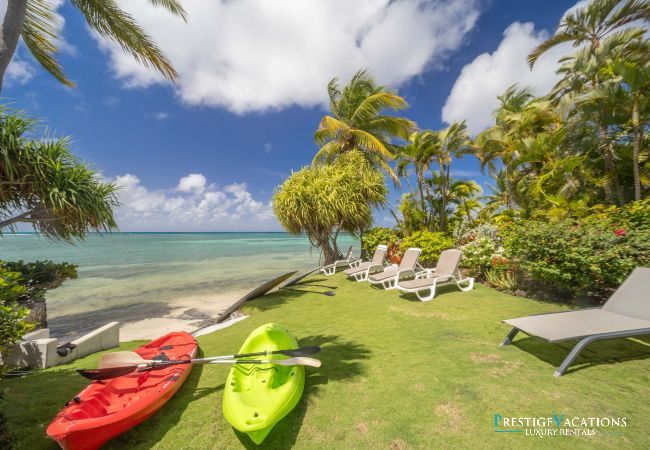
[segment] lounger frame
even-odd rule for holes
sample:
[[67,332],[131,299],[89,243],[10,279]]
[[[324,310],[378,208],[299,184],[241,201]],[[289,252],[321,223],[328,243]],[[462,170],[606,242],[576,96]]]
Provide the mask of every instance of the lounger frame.
[[348,252],[348,256],[344,259],[338,260],[328,265],[322,266],[320,270],[324,275],[330,276],[335,273],[337,268],[342,267],[356,267],[361,263],[361,259],[353,256],[352,254],[354,247],[352,246]]
[[[595,334],[579,338],[579,341],[572,349],[555,371],[553,376],[558,377],[562,376],[576,359],[584,348],[593,342],[601,340],[613,339],[631,337],[650,334],[650,328],[641,328],[639,329]],[[526,332],[516,327],[513,327],[500,345],[502,347],[511,344],[515,336],[521,331],[527,334]],[[548,343],[564,342],[573,339],[568,339],[556,341],[552,341],[545,339]],[[529,336],[540,337],[532,335]]]
[[[427,269],[415,274],[415,279],[431,278],[432,282],[430,286],[415,288],[407,288],[397,285],[397,289],[403,292],[411,293],[415,293],[420,301],[424,302],[432,300],[435,296],[437,286],[443,284],[454,282],[461,291],[466,292],[472,290],[474,285],[474,277],[469,277],[463,278],[461,272],[457,269],[453,275],[436,276],[435,269]],[[430,292],[426,295],[423,295],[422,292],[426,292]],[[467,283],[465,287],[461,285]]]

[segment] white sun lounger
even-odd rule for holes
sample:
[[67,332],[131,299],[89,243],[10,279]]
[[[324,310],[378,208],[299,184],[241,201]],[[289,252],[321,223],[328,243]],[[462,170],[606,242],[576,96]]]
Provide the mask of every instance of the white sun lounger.
[[400,263],[398,266],[393,266],[385,267],[383,271],[369,276],[368,281],[372,284],[380,284],[387,290],[394,289],[400,277],[415,277],[418,260],[422,250],[418,248],[409,248],[404,254]]
[[387,245],[378,245],[371,260],[366,262],[361,262],[355,267],[350,268],[343,271],[348,277],[354,277],[357,282],[366,281],[368,278],[369,274],[381,271],[385,268],[383,264],[387,251]]
[[509,345],[519,331],[544,339],[551,343],[580,339],[554,373],[556,377],[562,376],[587,345],[598,340],[619,338],[650,334],[650,268],[636,268],[601,308],[535,315],[502,321],[513,327],[500,346]]
[[[402,292],[413,293],[423,302],[432,300],[435,296],[437,286],[444,283],[455,282],[457,286],[461,291],[465,292],[473,289],[474,281],[474,277],[463,278],[459,269],[459,265],[462,255],[461,251],[454,249],[442,251],[435,269],[427,269],[416,274],[415,279],[397,282],[396,288]],[[465,287],[461,286],[465,283]]]
[[349,266],[350,267],[356,267],[360,263],[360,259],[353,256],[355,246],[350,246],[346,255],[345,259],[338,260],[328,265],[321,267],[320,271],[324,274],[329,276],[335,273],[337,268]]

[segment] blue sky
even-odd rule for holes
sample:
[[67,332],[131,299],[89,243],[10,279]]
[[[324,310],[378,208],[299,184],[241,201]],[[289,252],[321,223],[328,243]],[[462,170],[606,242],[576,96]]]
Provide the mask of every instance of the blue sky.
[[[550,54],[530,73],[523,60],[524,54],[552,32],[561,17],[576,1],[495,0],[486,2],[470,1],[374,0],[358,1],[252,0],[187,2],[188,25],[143,2],[121,1],[167,53],[182,77],[178,85],[171,86],[121,53],[114,45],[90,34],[77,10],[58,0],[63,39],[61,61],[77,88],[65,89],[32,61],[25,48],[20,46],[3,91],[5,100],[41,119],[57,134],[73,136],[73,151],[99,169],[105,178],[122,185],[122,206],[116,213],[122,231],[153,230],[213,231],[278,230],[268,204],[274,188],[292,171],[309,163],[316,150],[312,135],[325,111],[325,83],[335,75],[345,80],[357,69],[367,67],[379,82],[393,86],[411,105],[405,113],[422,128],[438,129],[451,120],[466,118],[473,134],[488,125],[496,95],[515,82],[531,85],[541,93],[555,82],[556,59],[566,47]],[[485,181],[473,156],[454,162],[455,175]],[[378,211],[376,224],[386,223],[389,213]],[[400,191],[392,189],[391,200],[399,199]]]

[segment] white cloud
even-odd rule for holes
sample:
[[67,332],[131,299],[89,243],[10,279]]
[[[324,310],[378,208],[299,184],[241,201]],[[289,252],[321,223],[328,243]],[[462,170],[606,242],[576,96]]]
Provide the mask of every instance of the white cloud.
[[199,193],[203,191],[205,187],[207,181],[205,177],[201,174],[188,174],[190,175],[181,178],[176,189],[182,192],[192,192]]
[[148,114],[144,117],[149,118],[153,118],[157,120],[167,120],[165,119],[169,118],[169,113],[163,111],[159,111],[154,113]]
[[126,174],[108,180],[119,186],[118,196],[121,204],[115,211],[115,216],[120,229],[124,231],[226,231],[275,230],[279,229],[270,205],[256,200],[248,190],[246,183],[234,183],[218,189],[213,183],[206,187],[206,178],[201,174],[192,174],[181,178],[176,189],[169,190],[157,189],[149,189],[143,185],[138,177],[132,174]]
[[484,53],[478,56],[470,63],[464,66],[450,93],[442,110],[442,119],[448,123],[457,120],[467,120],[468,129],[474,135],[493,124],[492,113],[498,105],[497,96],[501,94],[511,85],[515,83],[533,88],[536,94],[543,95],[559,80],[559,76],[555,73],[558,67],[557,59],[571,51],[570,43],[555,47],[540,58],[531,71],[526,60],[528,53],[550,35],[545,31],[536,31],[533,23],[514,22],[504,32],[504,37],[499,46],[493,53]]
[[28,83],[35,75],[36,71],[34,65],[22,58],[16,53],[10,63],[5,74],[5,78],[7,85],[23,85]]
[[[293,105],[306,106],[324,105],[326,101],[325,86],[330,79],[337,76],[345,80],[360,68],[368,68],[380,83],[399,85],[435,65],[439,67],[450,52],[459,48],[468,31],[472,29],[479,14],[477,0],[434,1],[430,0],[236,0],[187,0],[183,2],[188,15],[187,24],[163,10],[141,1],[126,1],[119,3],[146,29],[167,55],[182,78],[173,88],[185,104],[223,107],[238,113],[284,108]],[[114,73],[127,87],[136,88],[165,83],[157,73],[139,64],[116,45],[95,35],[102,49],[108,52],[110,65]]]
[[269,143],[265,143],[264,146],[264,152],[268,154],[269,153],[273,150],[274,146],[273,145]]

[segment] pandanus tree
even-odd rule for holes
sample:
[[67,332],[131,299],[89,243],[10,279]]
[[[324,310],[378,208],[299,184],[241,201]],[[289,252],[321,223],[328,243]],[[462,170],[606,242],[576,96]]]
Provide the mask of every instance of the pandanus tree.
[[389,111],[398,111],[407,108],[408,104],[402,97],[383,86],[377,85],[366,71],[358,71],[348,84],[341,88],[336,77],[328,85],[328,92],[330,103],[330,114],[323,117],[314,137],[320,148],[313,160],[313,166],[332,162],[345,153],[355,150],[361,151],[372,166],[384,170],[396,183],[399,179],[388,162],[394,160],[395,152],[393,139],[397,138],[407,140],[416,125],[410,119],[384,114]]
[[322,249],[325,265],[334,262],[338,256],[337,239],[340,232],[347,232],[357,236],[359,232],[371,226],[374,208],[385,205],[387,193],[383,175],[372,167],[360,150],[351,150],[338,158],[330,164],[303,169],[294,173],[278,187],[273,197],[273,207],[275,214],[283,228],[291,234],[306,234],[312,245]]
[[[527,57],[531,68],[541,55],[550,49],[562,43],[570,43],[579,50],[576,57],[567,65],[565,60],[564,79],[559,83],[564,85],[560,91],[573,93],[577,90],[586,91],[599,89],[603,81],[601,69],[612,51],[620,51],[620,47],[642,37],[647,30],[643,23],[650,20],[650,2],[643,0],[592,0],[589,4],[570,12],[563,17],[554,35],[535,48]],[[624,204],[624,194],[616,168],[616,159],[611,139],[608,135],[608,123],[599,107],[592,110],[597,128],[606,172],[609,179],[605,186],[609,202]]]
[[[0,31],[0,89],[7,68],[16,50],[20,36],[36,61],[40,63],[42,67],[58,80],[68,86],[74,85],[67,77],[57,59],[60,26],[57,22],[57,16],[53,4],[47,0],[7,0],[7,7]],[[177,78],[177,73],[163,53],[132,16],[123,11],[116,0],[71,0],[72,5],[82,13],[89,28],[103,37],[118,44],[121,48],[145,66],[154,68],[166,78],[173,81]],[[171,13],[185,20],[185,12],[178,0],[148,0],[151,5],[163,7]]]
[[5,110],[0,110],[0,192],[0,235],[3,229],[13,229],[20,223],[29,224],[45,236],[54,239],[70,240],[74,237],[83,238],[88,231],[105,232],[116,227],[112,209],[118,205],[114,185],[102,182],[93,170],[73,156],[68,149],[69,139],[33,138],[29,135],[37,131],[35,122],[19,113],[10,113]]

